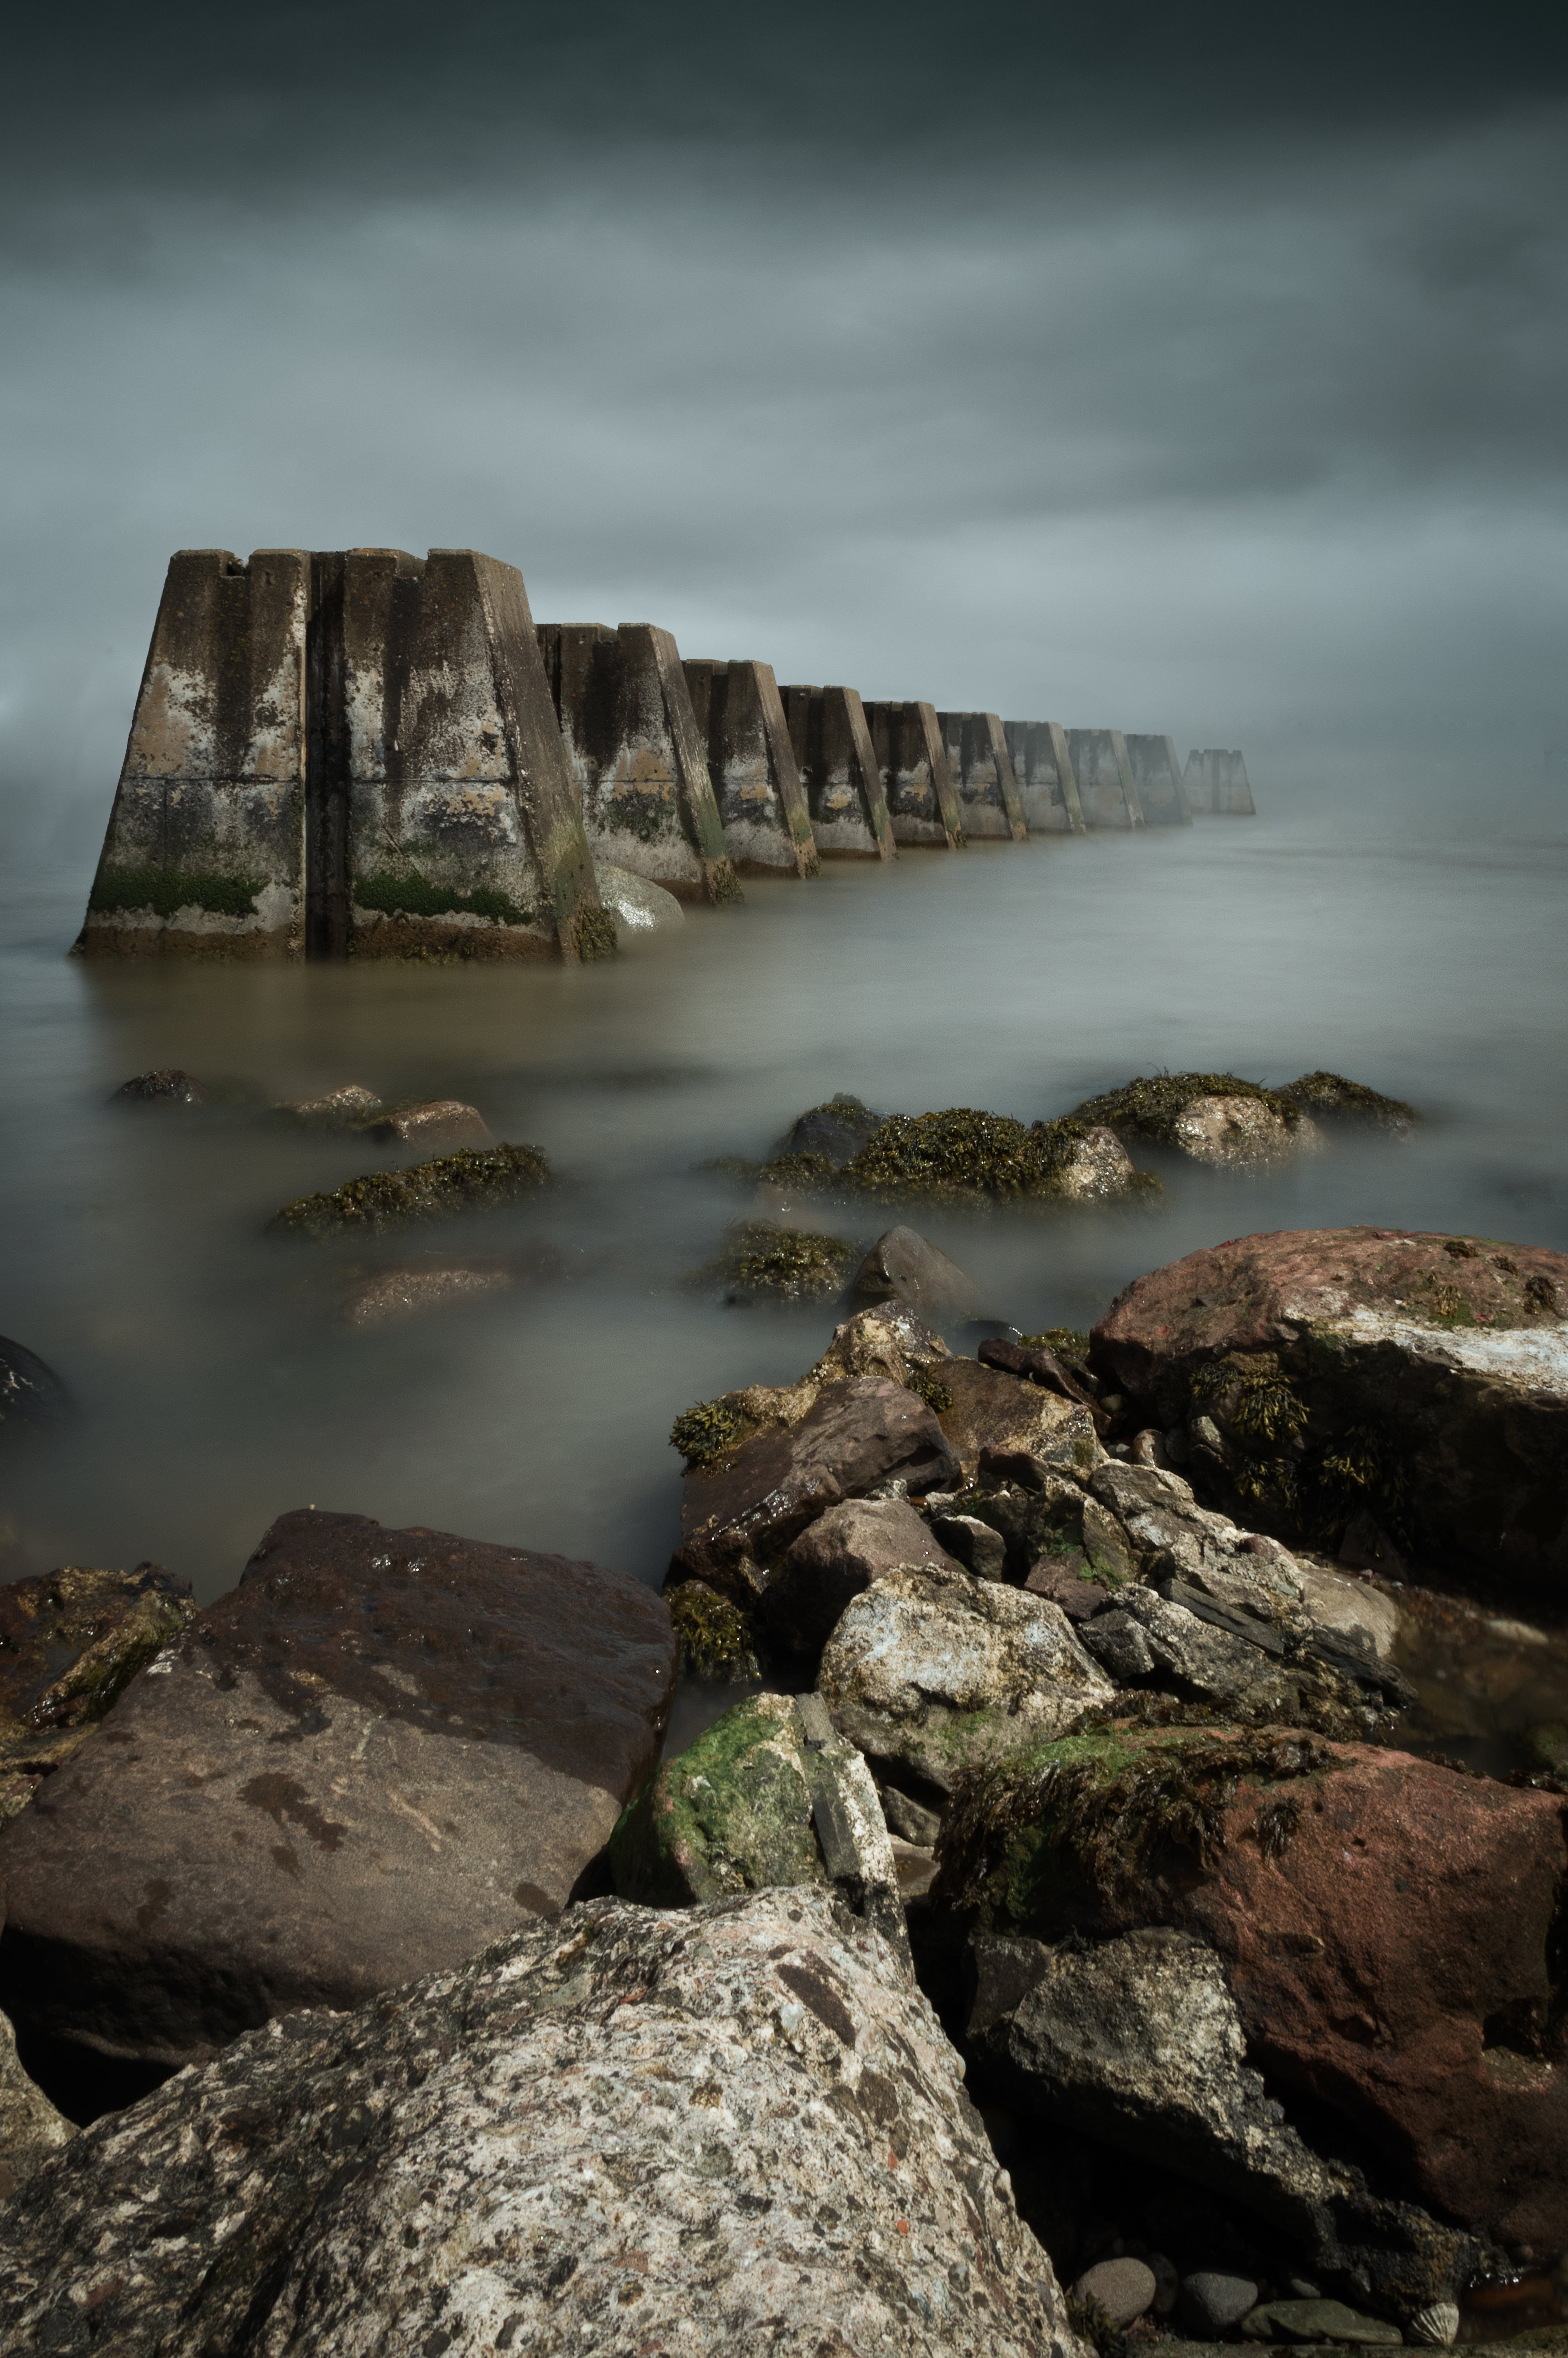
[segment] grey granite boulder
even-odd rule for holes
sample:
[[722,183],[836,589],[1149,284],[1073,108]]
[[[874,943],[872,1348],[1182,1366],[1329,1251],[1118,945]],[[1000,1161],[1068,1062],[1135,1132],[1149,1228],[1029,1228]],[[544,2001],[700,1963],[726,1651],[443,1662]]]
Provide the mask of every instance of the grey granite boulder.
[[2,2357],[205,2358],[215,2352],[476,2358],[515,2353],[772,2353],[775,2358],[1084,2358],[1047,2255],[1020,2221],[947,2039],[883,1942],[827,1893],[801,1888],[669,1914],[600,1898],[350,2015],[299,2014],[244,2036],[212,2062],[84,2132],[12,2201],[0,2302]]
[[284,1516],[269,1529],[234,1592],[207,1608],[135,1678],[99,1727],[0,1836],[5,1924],[0,1942],[0,2004],[36,2036],[107,2056],[174,2066],[202,2060],[242,2031],[304,2006],[350,2006],[421,1973],[445,1968],[531,1919],[558,1911],[607,1841],[622,1803],[652,1773],[670,1707],[676,1652],[666,1606],[640,1581],[586,1563],[313,1509]]

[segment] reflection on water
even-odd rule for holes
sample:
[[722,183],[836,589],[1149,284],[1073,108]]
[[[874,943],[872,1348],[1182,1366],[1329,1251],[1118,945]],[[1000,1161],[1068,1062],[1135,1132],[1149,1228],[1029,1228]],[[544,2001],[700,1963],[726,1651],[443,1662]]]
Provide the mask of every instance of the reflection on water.
[[[1370,840],[1324,818],[1261,819],[1174,832],[905,856],[887,873],[845,862],[813,884],[750,885],[743,911],[692,911],[683,929],[581,973],[432,967],[109,968],[66,961],[85,876],[27,878],[5,919],[1,1325],[59,1368],[81,1405],[72,1425],[8,1465],[9,1571],[159,1559],[211,1595],[228,1586],[272,1516],[308,1502],[617,1562],[657,1581],[676,1533],[679,1465],[665,1438],[677,1411],[733,1384],[792,1378],[816,1356],[834,1321],[830,1309],[732,1310],[681,1286],[745,1204],[700,1162],[767,1149],[800,1109],[844,1088],[887,1110],[972,1104],[1033,1119],[1147,1069],[1224,1068],[1278,1081],[1323,1065],[1424,1105],[1434,1118],[1411,1141],[1355,1137],[1273,1176],[1236,1180],[1174,1167],[1156,1214],[922,1215],[919,1223],[1022,1328],[1088,1324],[1130,1276],[1200,1245],[1249,1230],[1366,1220],[1568,1245],[1568,1113],[1554,1084],[1568,958],[1561,920],[1563,843]],[[390,1098],[455,1095],[478,1104],[497,1136],[543,1147],[558,1182],[539,1203],[384,1249],[287,1244],[262,1233],[276,1205],[375,1164],[362,1141],[291,1130],[267,1106],[352,1080]],[[515,1269],[516,1283],[424,1315],[351,1328],[338,1310],[351,1268],[472,1253]],[[137,1070],[173,1064],[229,1086],[224,1099],[196,1110],[109,1111],[109,1089]],[[856,1210],[820,1222],[866,1239],[888,1219]]]

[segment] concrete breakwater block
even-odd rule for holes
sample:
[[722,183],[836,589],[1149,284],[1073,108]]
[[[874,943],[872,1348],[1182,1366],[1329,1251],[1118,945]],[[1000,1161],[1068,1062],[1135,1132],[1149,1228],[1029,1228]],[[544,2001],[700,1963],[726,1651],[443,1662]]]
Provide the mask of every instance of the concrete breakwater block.
[[926,702],[875,703],[865,707],[895,842],[954,849],[964,843],[963,827],[942,730],[934,707]]
[[1030,832],[1085,832],[1085,820],[1065,730],[1056,722],[1007,722],[1005,733],[1025,823]]
[[243,565],[224,550],[179,551],[171,561],[80,950],[90,956],[559,957],[570,960],[612,950],[520,573],[476,550],[258,551]]
[[1002,723],[997,715],[984,712],[943,712],[937,716],[966,836],[1019,840],[1024,839],[1028,831]]
[[1210,749],[1190,751],[1183,783],[1191,811],[1208,815],[1251,816],[1257,814],[1244,758],[1239,750]]
[[697,659],[683,665],[699,732],[706,741],[708,768],[729,854],[741,874],[814,876],[819,870],[810,813],[775,676],[770,665],[755,661],[720,662]]
[[694,713],[676,642],[670,633],[647,623],[626,623],[614,630],[601,624],[540,624],[536,634],[594,860],[643,877],[682,899],[721,903],[740,897],[708,772],[705,735]]
[[16,2024],[65,2049],[174,2066],[200,2061],[243,2031],[300,2007],[347,2007],[423,1974],[453,1968],[484,1944],[558,1910],[656,1763],[673,1691],[676,1650],[666,1606],[639,1580],[587,1563],[420,1530],[390,1530],[364,1516],[303,1510],[273,1523],[232,1592],[204,1609],[120,1698],[89,1745],[56,1770],[0,1839],[7,1916],[0,1952],[0,2003]]
[[880,769],[860,694],[850,688],[789,686],[779,690],[806,795],[816,847],[821,857],[897,857]]
[[1068,749],[1085,820],[1089,828],[1140,828],[1146,823],[1124,736],[1119,730],[1074,729],[1067,732]]
[[1129,762],[1137,787],[1146,824],[1189,826],[1191,817],[1173,741],[1168,735],[1128,734],[1125,739]]

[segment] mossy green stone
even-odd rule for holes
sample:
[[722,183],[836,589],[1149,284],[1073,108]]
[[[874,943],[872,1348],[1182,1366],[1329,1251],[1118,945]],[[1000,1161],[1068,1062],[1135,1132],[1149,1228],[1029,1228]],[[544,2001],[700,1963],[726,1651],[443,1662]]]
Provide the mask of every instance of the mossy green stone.
[[761,1695],[740,1704],[720,1717],[684,1752],[662,1767],[652,1782],[622,1813],[610,1840],[610,1861],[618,1894],[651,1905],[683,1906],[779,1886],[825,1885],[828,1879],[812,1827],[812,1797],[802,1767],[795,1708],[789,1697]]

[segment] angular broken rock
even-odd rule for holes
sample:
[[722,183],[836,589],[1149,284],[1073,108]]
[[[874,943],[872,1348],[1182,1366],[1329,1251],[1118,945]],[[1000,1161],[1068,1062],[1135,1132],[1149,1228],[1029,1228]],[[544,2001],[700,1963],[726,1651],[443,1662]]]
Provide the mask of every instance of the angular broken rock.
[[874,1926],[906,1963],[909,1952],[896,1871],[882,1809],[862,1755],[837,1735],[821,1697],[762,1693],[732,1707],[680,1755],[666,1763],[618,1822],[609,1856],[618,1893],[654,1906],[683,1906],[772,1887],[831,1885],[853,1914]]
[[430,1100],[395,1110],[372,1125],[368,1134],[382,1142],[411,1145],[421,1148],[473,1146],[489,1142],[492,1134],[478,1109],[461,1100]]
[[23,2070],[17,2057],[13,2027],[8,2017],[0,2013],[0,2201],[4,2201],[70,2139],[76,2130]]
[[870,1249],[850,1284],[850,1295],[867,1303],[889,1302],[906,1308],[924,1320],[950,1314],[962,1318],[973,1315],[979,1303],[973,1282],[951,1260],[914,1229],[900,1225],[885,1232]]
[[996,1761],[1061,1733],[1087,1710],[1109,1702],[1113,1684],[1087,1655],[1059,1606],[969,1573],[909,1569],[884,1575],[850,1602],[824,1650],[817,1686],[840,1733],[876,1761],[902,1767],[945,1793],[963,1768]]
[[1246,2060],[1247,2044],[1220,1957],[1200,1939],[1163,1927],[1144,1929],[1087,1949],[981,1936],[971,1944],[975,1991],[967,2037],[987,2058],[1011,2104],[1057,2120],[1244,2204],[1299,2242],[1316,2270],[1406,2316],[1465,2279],[1481,2256],[1474,2239],[1441,2226],[1414,2205],[1376,2199],[1355,2170],[1324,2161],[1306,2145]]
[[6,1920],[0,1944],[0,2005],[36,2036],[108,2055],[178,2066],[205,2057],[243,2030],[303,2006],[351,2006],[416,1974],[447,1966],[530,1919],[560,1909],[657,1758],[674,1682],[675,1648],[665,1605],[638,1580],[584,1563],[312,1509],[286,1515],[270,1528],[234,1591],[203,1612],[130,1686],[95,1733],[0,1836]]
[[676,1573],[751,1595],[757,1586],[753,1566],[784,1551],[821,1512],[898,1477],[914,1495],[949,1481],[957,1469],[936,1419],[923,1399],[898,1384],[870,1375],[824,1386],[798,1425],[758,1432],[715,1470],[693,1469],[686,1476],[683,1504],[683,1541],[673,1561]]
[[1025,1379],[967,1358],[949,1359],[931,1365],[925,1372],[950,1393],[950,1405],[938,1412],[942,1429],[961,1464],[966,1480],[974,1478],[982,1451],[1022,1452],[1042,1459],[1088,1467],[1103,1455],[1089,1409]]
[[22,1811],[41,1781],[75,1753],[137,1672],[180,1633],[196,1611],[189,1585],[156,1564],[145,1563],[130,1573],[73,1566],[0,1586],[0,1823]]
[[824,1512],[791,1544],[762,1593],[761,1608],[764,1622],[776,1642],[800,1653],[815,1653],[825,1643],[850,1599],[889,1571],[907,1565],[951,1568],[952,1563],[924,1520],[904,1498],[849,1500]]
[[300,2015],[243,2038],[212,2063],[89,2129],[24,2189],[8,2212],[0,2327],[2,2358],[47,2349],[151,2358],[310,2347],[345,2358],[394,2351],[474,2358],[507,2352],[773,2351],[782,2358],[1084,2358],[1048,2257],[1021,2222],[947,2039],[883,1942],[826,1892],[795,1888],[670,1914],[600,1898],[351,2015]]

